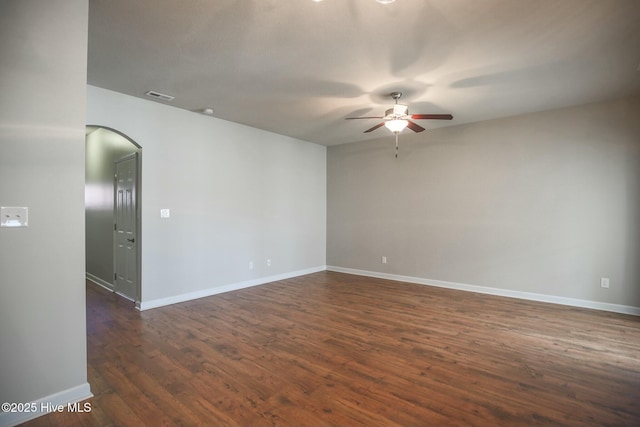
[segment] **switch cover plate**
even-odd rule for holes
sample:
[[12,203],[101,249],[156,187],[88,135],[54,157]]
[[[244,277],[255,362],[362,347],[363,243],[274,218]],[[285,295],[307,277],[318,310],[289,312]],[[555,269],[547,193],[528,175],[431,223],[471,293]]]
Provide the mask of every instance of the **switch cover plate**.
[[0,227],[28,227],[28,207],[0,207]]

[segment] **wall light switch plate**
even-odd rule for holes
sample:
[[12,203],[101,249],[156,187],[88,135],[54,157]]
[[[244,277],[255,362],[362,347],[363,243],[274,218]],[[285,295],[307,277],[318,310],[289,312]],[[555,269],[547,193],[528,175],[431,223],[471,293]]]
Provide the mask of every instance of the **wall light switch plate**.
[[170,218],[170,209],[160,209],[160,217],[163,218]]
[[0,227],[28,227],[28,207],[0,207]]

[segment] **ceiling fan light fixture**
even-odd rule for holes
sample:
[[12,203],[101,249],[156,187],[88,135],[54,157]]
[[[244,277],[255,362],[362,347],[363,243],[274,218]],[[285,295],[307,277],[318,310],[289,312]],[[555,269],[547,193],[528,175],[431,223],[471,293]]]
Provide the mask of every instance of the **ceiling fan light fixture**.
[[395,119],[391,120],[387,120],[385,123],[385,127],[394,133],[398,133],[405,129],[408,125],[408,121],[403,119]]

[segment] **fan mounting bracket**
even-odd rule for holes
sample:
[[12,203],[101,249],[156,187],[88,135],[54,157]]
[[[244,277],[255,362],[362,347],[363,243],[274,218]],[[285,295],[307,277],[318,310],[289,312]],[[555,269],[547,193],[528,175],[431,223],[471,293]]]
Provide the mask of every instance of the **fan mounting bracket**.
[[403,92],[395,91],[389,94],[392,98],[393,99],[397,102],[397,100],[401,98]]

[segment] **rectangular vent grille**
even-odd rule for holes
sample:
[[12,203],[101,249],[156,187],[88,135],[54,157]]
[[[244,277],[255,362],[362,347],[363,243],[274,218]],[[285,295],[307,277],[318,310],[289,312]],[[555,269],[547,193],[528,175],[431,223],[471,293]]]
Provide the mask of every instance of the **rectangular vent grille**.
[[176,97],[157,92],[155,91],[150,91],[146,92],[146,95],[154,98],[159,99],[166,101],[171,101]]

